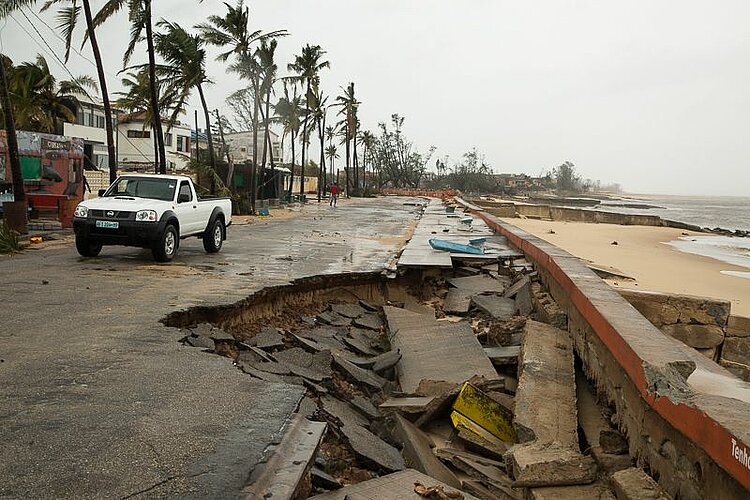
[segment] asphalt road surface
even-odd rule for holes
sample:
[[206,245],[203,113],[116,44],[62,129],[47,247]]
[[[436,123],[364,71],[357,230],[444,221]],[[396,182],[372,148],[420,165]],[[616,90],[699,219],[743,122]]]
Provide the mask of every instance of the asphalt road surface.
[[206,255],[199,239],[183,240],[177,259],[169,264],[154,264],[149,250],[106,246],[99,258],[81,259],[71,242],[0,259],[0,496],[24,498],[167,496],[194,497],[236,497],[266,448],[280,437],[280,432],[303,395],[299,386],[261,382],[241,373],[229,360],[179,343],[183,333],[158,322],[171,312],[193,306],[231,304],[266,286],[282,284],[297,278],[331,273],[377,271],[387,264],[401,246],[418,215],[404,198],[386,198],[341,201],[336,209],[312,201],[298,217],[265,220],[229,229],[229,238],[220,254]]

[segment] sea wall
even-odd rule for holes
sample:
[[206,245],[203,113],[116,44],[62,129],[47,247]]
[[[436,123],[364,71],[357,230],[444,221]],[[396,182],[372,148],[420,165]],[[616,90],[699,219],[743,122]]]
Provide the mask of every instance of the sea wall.
[[652,215],[623,214],[603,211],[545,205],[517,204],[510,202],[494,202],[482,200],[476,202],[485,210],[494,216],[507,218],[514,217],[534,218],[557,221],[616,224],[623,225],[664,226],[699,231],[700,227],[668,220]]
[[672,496],[686,499],[711,498],[746,498],[750,485],[750,467],[743,458],[750,448],[750,429],[747,425],[747,417],[750,413],[750,384],[741,381],[724,368],[676,339],[663,333],[615,290],[592,272],[581,260],[554,246],[499,219],[476,206],[462,202],[496,231],[505,236],[534,263],[545,286],[567,316],[576,351],[589,378],[595,382],[598,392],[617,410],[613,418],[627,434],[630,452]]
[[731,302],[704,297],[674,294],[628,290],[619,290],[620,294],[653,324],[663,332],[679,340],[698,351],[705,356],[719,363],[739,378],[750,382],[750,318],[731,315]]

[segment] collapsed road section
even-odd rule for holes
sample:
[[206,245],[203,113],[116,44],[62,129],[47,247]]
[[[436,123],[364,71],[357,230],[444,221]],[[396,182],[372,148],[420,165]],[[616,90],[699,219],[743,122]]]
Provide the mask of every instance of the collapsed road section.
[[[399,261],[395,279],[379,273],[330,275],[305,278],[283,286],[266,288],[233,305],[216,308],[204,307],[170,314],[163,323],[184,330],[183,343],[223,356],[249,377],[300,387],[304,392],[282,438],[266,450],[266,457],[249,475],[243,494],[248,497],[303,498],[316,495],[320,498],[550,498],[590,496],[614,498],[616,472],[632,469],[638,458],[629,454],[626,438],[613,423],[614,408],[591,395],[588,399],[576,397],[576,387],[592,391],[575,360],[566,315],[542,286],[534,266],[501,237],[483,233],[483,255],[449,252],[450,267],[430,254],[439,250],[412,247],[410,258]],[[425,209],[423,233],[458,239],[488,231],[481,223],[446,215],[445,209],[432,201]],[[578,426],[598,430],[579,439]],[[633,482],[622,481],[621,491],[632,492]],[[631,472],[647,475],[641,468]]]
[[[720,374],[721,368],[706,357],[651,327],[649,343],[683,354],[685,362],[643,363],[642,381],[649,383],[640,394],[627,367],[609,349],[561,287],[561,281],[531,255],[521,252],[523,238],[490,232],[496,221],[470,218],[431,200],[392,277],[379,273],[327,275],[301,279],[284,286],[266,288],[231,306],[196,308],[171,314],[163,323],[184,330],[184,343],[224,357],[249,377],[299,387],[304,391],[284,433],[249,474],[243,494],[249,498],[515,498],[744,498],[747,492],[740,476],[733,476],[703,446],[661,412],[679,406],[688,413],[712,400],[701,396],[689,377],[696,366]],[[734,428],[733,453],[741,457],[745,440],[736,409],[748,408],[743,396],[746,386],[730,378],[738,399],[716,394],[724,412],[708,416]],[[647,321],[615,292],[628,310],[611,319],[645,328]],[[437,236],[451,244],[436,247],[429,242]],[[481,254],[462,246],[462,241],[481,247]],[[574,262],[575,258],[559,253],[552,257]],[[584,282],[593,284],[599,277],[586,275]]]

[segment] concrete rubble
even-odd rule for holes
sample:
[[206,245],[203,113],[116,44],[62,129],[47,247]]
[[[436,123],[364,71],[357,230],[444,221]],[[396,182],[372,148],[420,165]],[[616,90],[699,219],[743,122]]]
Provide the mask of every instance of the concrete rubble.
[[[219,329],[211,325],[188,331],[184,340],[232,358],[239,369],[256,378],[305,386],[306,395],[299,403],[298,417],[327,426],[313,454],[302,461],[302,477],[297,477],[300,467],[291,467],[288,477],[296,477],[295,494],[321,499],[366,498],[425,498],[419,494],[450,495],[439,498],[484,499],[615,498],[607,480],[615,484],[615,475],[633,466],[625,437],[612,426],[606,404],[601,404],[581,373],[576,374],[573,349],[566,316],[542,286],[532,264],[499,238],[490,259],[473,260],[466,255],[439,256],[414,243],[398,265],[399,276],[379,288],[386,293],[331,293],[332,300],[273,317],[273,321],[247,330],[235,326],[231,338],[214,335]],[[445,217],[430,203],[428,224],[460,242],[461,235],[455,218]],[[579,447],[579,430],[587,448]]]

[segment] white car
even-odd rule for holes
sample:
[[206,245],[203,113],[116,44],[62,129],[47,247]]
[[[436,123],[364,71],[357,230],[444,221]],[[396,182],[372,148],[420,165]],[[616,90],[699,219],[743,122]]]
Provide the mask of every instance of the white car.
[[118,177],[108,189],[99,191],[100,197],[82,202],[76,207],[73,223],[77,249],[81,256],[96,257],[104,245],[120,245],[150,248],[156,261],[169,262],[175,257],[181,239],[192,237],[202,238],[205,251],[211,253],[219,252],[227,235],[226,229],[231,223],[231,200],[227,198],[214,198],[202,199],[197,196],[192,180],[188,176],[168,175],[131,174]]

